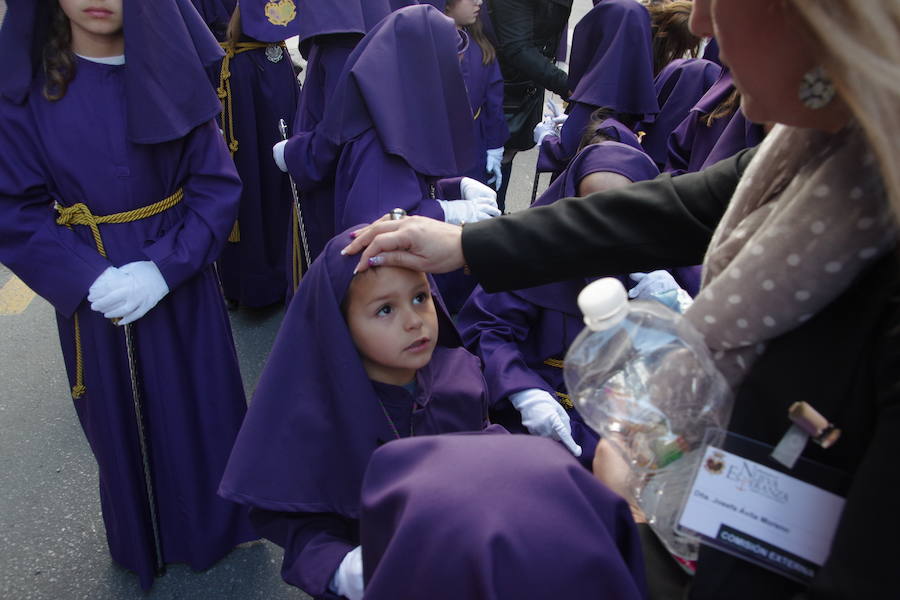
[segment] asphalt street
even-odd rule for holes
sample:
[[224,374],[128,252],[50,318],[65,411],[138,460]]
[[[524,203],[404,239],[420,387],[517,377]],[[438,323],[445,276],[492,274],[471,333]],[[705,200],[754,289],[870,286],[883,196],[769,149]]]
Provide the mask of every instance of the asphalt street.
[[[280,580],[281,549],[265,541],[236,549],[215,566],[199,574],[182,565],[172,565],[147,594],[141,592],[136,576],[114,564],[108,554],[99,501],[96,466],[78,421],[70,398],[52,307],[29,289],[5,267],[0,264],[0,549],[0,599],[145,599],[162,600],[229,598],[252,599],[305,599],[310,597]],[[239,309],[230,315],[247,397],[252,399],[252,392],[267,357],[283,314],[281,306],[260,310]],[[526,207],[531,193],[536,152],[532,150],[516,157],[507,205],[512,212]],[[590,8],[589,0],[576,0],[570,27]],[[5,2],[0,0],[0,22],[5,14]]]

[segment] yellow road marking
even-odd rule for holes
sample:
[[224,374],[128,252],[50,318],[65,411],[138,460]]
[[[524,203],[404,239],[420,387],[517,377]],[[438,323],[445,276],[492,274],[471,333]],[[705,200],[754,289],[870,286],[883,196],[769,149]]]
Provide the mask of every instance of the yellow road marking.
[[12,276],[10,280],[0,288],[0,315],[13,315],[22,313],[29,305],[35,296],[34,292],[16,276]]

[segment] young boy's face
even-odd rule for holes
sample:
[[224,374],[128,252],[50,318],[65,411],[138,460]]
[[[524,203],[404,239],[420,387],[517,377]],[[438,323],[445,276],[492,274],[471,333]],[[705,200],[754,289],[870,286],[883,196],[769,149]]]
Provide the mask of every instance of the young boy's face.
[[351,282],[346,309],[346,320],[353,340],[362,358],[364,367],[371,380],[396,385],[403,385],[413,380],[417,370],[425,366],[430,360],[437,341],[438,330],[437,315],[426,276],[422,273],[395,267],[380,267],[362,273]]

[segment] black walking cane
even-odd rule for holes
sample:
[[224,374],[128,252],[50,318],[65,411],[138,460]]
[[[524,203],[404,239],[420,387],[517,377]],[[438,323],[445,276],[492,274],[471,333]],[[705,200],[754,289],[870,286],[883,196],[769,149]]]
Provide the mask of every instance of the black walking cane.
[[157,509],[151,474],[149,448],[147,440],[143,412],[143,403],[139,377],[138,361],[132,324],[124,324],[124,331],[128,361],[133,402],[143,469],[143,473],[147,496],[156,557],[156,575],[160,576],[165,573],[165,565],[162,554],[157,514]]
[[[292,267],[293,273],[293,288],[296,292],[303,269],[299,267],[300,263],[297,253],[297,237],[299,229],[299,241],[302,246],[303,260],[307,268],[309,267],[311,260],[307,239],[305,226],[302,214],[301,203],[296,184],[293,177],[288,173],[289,180],[294,202],[294,209],[296,216],[293,229],[293,253],[292,251],[293,263]],[[278,125],[282,140],[287,140],[288,138],[285,120],[281,118]]]

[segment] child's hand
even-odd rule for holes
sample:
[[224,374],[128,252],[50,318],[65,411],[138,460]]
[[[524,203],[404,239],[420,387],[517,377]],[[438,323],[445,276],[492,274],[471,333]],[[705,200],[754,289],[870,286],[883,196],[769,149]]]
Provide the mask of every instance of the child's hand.
[[531,434],[550,438],[561,442],[577,457],[581,455],[582,449],[577,445],[572,437],[570,419],[564,408],[547,392],[541,389],[528,389],[510,395],[510,400],[514,407],[520,412],[523,424]]

